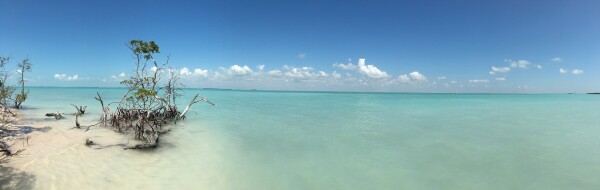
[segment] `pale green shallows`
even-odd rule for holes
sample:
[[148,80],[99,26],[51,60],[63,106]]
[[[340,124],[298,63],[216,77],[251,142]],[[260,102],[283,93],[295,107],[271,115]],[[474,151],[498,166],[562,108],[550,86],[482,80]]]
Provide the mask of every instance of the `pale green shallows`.
[[[69,187],[68,183],[75,183],[77,178],[86,178],[101,187],[212,189],[475,189],[595,189],[600,187],[600,95],[523,95],[372,93],[336,93],[187,90],[187,96],[180,102],[182,110],[190,95],[200,92],[218,105],[197,104],[184,122],[163,137],[159,149],[151,152],[125,151],[117,147],[107,150],[93,150],[107,159],[93,166],[82,176],[69,176],[69,171],[48,169],[49,175],[64,181],[58,186]],[[25,116],[41,121],[45,112],[75,110],[68,104],[89,105],[84,122],[91,123],[96,120],[100,109],[93,97],[97,91],[113,101],[120,98],[123,89],[85,88],[32,88],[30,98],[24,106],[37,108],[26,111]],[[75,160],[79,162],[93,162],[94,158]],[[56,130],[66,130],[72,126],[65,126]],[[43,187],[45,182],[40,180],[37,185]]]

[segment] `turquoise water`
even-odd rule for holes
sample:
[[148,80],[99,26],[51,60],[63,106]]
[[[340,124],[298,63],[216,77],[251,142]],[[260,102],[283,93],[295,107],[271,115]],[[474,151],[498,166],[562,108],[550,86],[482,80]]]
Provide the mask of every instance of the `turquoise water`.
[[[186,121],[178,124],[174,130],[164,136],[158,149],[150,152],[123,150],[118,147],[95,150],[84,149],[79,138],[60,158],[52,157],[45,162],[36,162],[37,178],[35,187],[53,187],[60,188],[92,185],[103,188],[121,188],[248,189],[595,189],[600,187],[600,95],[538,95],[343,93],[186,90],[188,97],[198,92],[216,103],[218,107],[201,104],[196,105]],[[98,91],[112,101],[120,98],[121,89],[67,88],[32,88],[24,116],[36,121],[54,122],[41,116],[41,113],[75,109],[68,104],[89,105],[84,122],[94,122],[100,108],[93,98]],[[55,131],[68,131],[72,121],[52,124]],[[95,129],[85,133],[93,138],[106,133],[106,129]],[[72,179],[83,179],[89,183],[76,182]],[[72,173],[87,167],[87,172]]]

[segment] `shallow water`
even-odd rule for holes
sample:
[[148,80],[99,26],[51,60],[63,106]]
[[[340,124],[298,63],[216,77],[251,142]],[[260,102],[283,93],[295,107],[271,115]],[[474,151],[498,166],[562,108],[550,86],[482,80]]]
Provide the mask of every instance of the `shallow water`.
[[[120,145],[128,142],[128,138],[99,127],[87,131],[72,129],[74,118],[57,121],[43,117],[46,112],[72,112],[76,110],[68,104],[89,105],[82,124],[91,124],[97,121],[100,107],[93,97],[99,92],[108,100],[117,100],[123,89],[87,88],[32,88],[23,116],[52,128],[27,150],[24,160],[16,161],[16,167],[34,176],[30,186],[39,189],[142,189],[346,189],[595,189],[600,186],[600,96],[588,95],[537,95],[338,93],[193,90],[187,90],[188,97],[199,92],[220,106],[214,107],[204,104],[196,105],[185,121],[177,124],[173,130],[162,137],[160,147],[152,151],[123,150]],[[87,148],[83,143],[87,137],[106,147],[102,149]]]

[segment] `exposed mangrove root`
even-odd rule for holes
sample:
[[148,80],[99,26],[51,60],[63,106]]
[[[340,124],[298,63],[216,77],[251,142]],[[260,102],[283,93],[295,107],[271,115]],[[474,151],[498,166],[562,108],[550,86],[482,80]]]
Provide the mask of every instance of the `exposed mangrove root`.
[[[153,41],[147,42],[140,40],[133,40],[128,44],[136,61],[136,67],[135,71],[130,78],[121,82],[128,90],[118,102],[112,102],[117,104],[113,111],[109,106],[113,103],[106,104],[99,92],[95,98],[101,104],[102,110],[99,125],[114,128],[116,132],[126,134],[132,134],[136,140],[140,140],[145,143],[125,148],[126,149],[138,149],[153,148],[157,147],[159,137],[164,131],[163,126],[171,123],[175,123],[179,120],[184,119],[193,104],[203,101],[215,106],[216,105],[207,99],[196,94],[192,100],[188,103],[183,112],[179,111],[177,105],[177,98],[181,96],[180,73],[175,69],[167,67],[169,63],[169,56],[164,64],[158,64],[153,55],[159,53],[159,47]],[[163,86],[159,84],[164,73],[168,74]],[[77,111],[83,115],[85,107],[79,107],[72,105],[79,110]],[[80,125],[76,117],[76,127]]]

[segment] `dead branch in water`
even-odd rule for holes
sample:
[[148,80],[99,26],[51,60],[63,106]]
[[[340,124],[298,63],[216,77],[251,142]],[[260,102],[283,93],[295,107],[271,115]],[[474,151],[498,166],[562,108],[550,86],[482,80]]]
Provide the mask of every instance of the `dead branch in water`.
[[75,115],[82,115],[84,114],[87,107],[88,106],[79,106],[79,107],[73,104],[71,104],[74,108],[75,106],[76,111]]
[[[188,112],[192,105],[201,101],[207,102],[208,103],[214,106],[216,106],[217,105],[211,102],[206,98],[203,97],[199,97],[199,95],[200,94],[196,94],[194,97],[186,107],[183,112],[179,115],[179,119],[184,118],[186,113]],[[198,97],[201,98],[199,100]]]

